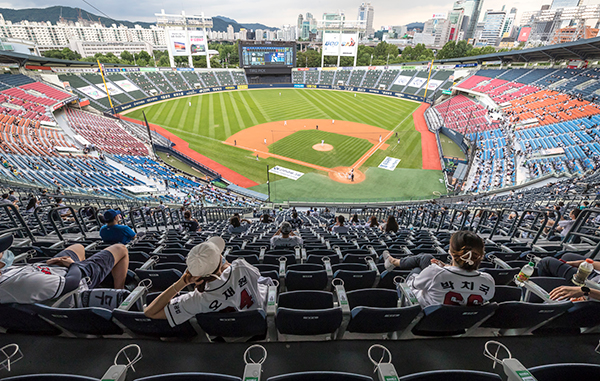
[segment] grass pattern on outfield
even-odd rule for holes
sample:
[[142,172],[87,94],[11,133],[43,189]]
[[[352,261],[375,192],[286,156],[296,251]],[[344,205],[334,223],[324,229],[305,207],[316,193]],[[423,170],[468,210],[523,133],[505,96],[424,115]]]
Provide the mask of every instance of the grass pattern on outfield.
[[[377,168],[369,168],[366,172],[367,181],[355,184],[344,184],[332,181],[328,176],[315,173],[307,173],[295,181],[271,174],[271,197],[274,202],[297,201],[315,202],[319,201],[330,202],[357,202],[394,201],[418,199],[435,198],[434,190],[443,194],[446,192],[444,183],[439,180],[444,178],[442,171],[415,169],[397,169],[393,171]],[[249,189],[267,194],[267,184],[262,184]]]
[[[377,166],[387,155],[403,159],[398,168],[422,168],[420,135],[414,128],[412,114],[420,104],[395,98],[366,94],[334,91],[310,89],[269,89],[212,93],[170,100],[144,107],[149,122],[160,125],[190,143],[190,148],[260,183],[266,182],[266,165],[274,166],[278,165],[305,173],[316,170],[285,161],[272,158],[256,160],[250,152],[239,148],[221,144],[222,140],[243,129],[267,122],[274,121],[298,119],[329,119],[344,120],[372,125],[389,130],[397,129],[401,141],[400,146],[375,153],[366,164]],[[130,117],[143,120],[142,108],[126,113]],[[396,145],[396,139],[388,140]]]
[[[274,143],[269,146],[269,152],[328,168],[334,168],[340,166],[350,166],[354,163],[369,149],[374,145],[367,140],[323,131],[311,130],[305,130],[296,132]],[[312,148],[313,145],[320,144],[322,140],[334,147],[331,151],[317,151]]]

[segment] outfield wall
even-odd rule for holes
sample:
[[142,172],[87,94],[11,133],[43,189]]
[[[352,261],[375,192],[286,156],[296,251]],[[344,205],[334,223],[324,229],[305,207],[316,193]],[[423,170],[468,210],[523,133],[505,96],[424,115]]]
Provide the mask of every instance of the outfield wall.
[[420,102],[425,102],[424,97],[392,91],[350,86],[320,85],[290,84],[252,84],[248,85],[239,85],[212,87],[199,89],[193,89],[168,93],[163,94],[133,101],[116,106],[112,109],[106,110],[114,115],[133,108],[166,100],[195,95],[207,93],[226,91],[239,90],[277,88],[305,88],[333,90],[368,93],[372,94],[388,96]]

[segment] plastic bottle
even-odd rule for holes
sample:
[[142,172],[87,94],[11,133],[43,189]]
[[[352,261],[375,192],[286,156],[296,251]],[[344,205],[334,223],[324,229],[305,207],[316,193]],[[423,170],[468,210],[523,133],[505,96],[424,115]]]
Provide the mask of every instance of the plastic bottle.
[[572,281],[575,285],[580,286],[584,286],[586,280],[593,271],[593,265],[594,261],[592,259],[588,258],[580,264],[577,273],[573,277]]
[[524,282],[526,282],[530,277],[533,273],[535,264],[533,263],[535,262],[529,262],[528,264],[524,266],[515,278],[515,283],[520,286],[523,286]]

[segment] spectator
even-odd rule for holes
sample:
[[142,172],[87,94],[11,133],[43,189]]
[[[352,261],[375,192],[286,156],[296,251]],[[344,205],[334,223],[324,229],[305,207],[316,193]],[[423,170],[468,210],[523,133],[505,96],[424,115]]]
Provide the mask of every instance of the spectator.
[[336,219],[337,223],[332,227],[332,233],[343,234],[347,234],[349,230],[347,226],[344,225],[345,220],[345,216],[340,215],[336,217]]
[[[181,278],[156,298],[144,311],[146,316],[153,319],[167,319],[169,324],[174,327],[185,322],[199,313],[225,311],[237,311],[252,310],[263,308],[267,297],[268,285],[272,284],[271,278],[262,278],[258,270],[243,259],[237,259],[230,264],[224,261],[221,254],[225,246],[223,239],[219,237],[213,237],[191,249],[186,260],[188,269]],[[187,285],[195,285],[194,291],[176,297]]]
[[[551,241],[556,241],[560,240],[566,236],[574,225],[577,218],[581,212],[581,209],[575,208],[569,214],[570,220],[564,220],[558,221],[558,225],[554,230],[559,233],[559,236],[554,236],[548,239]],[[554,221],[548,221],[547,226],[553,226],[557,223]]]
[[14,204],[16,204],[18,201],[17,197],[13,194],[15,193],[12,189],[10,192],[9,190],[9,195],[8,200],[12,202]]
[[369,221],[366,226],[368,227],[375,228],[379,227],[379,223],[376,216],[372,216],[369,220]]
[[119,223],[122,219],[121,212],[113,209],[109,209],[104,212],[103,216],[106,224],[102,226],[99,232],[100,236],[105,243],[119,243],[126,244],[136,237],[136,233],[127,225],[120,225]]
[[351,219],[350,222],[351,224],[356,225],[360,224],[358,217],[358,215],[356,214],[354,214]]
[[422,307],[441,304],[452,305],[480,305],[494,297],[495,283],[491,275],[477,271],[484,256],[484,241],[475,233],[468,231],[460,231],[453,234],[450,240],[449,251],[453,262],[449,265],[435,259],[431,254],[422,254],[398,259],[391,257],[388,251],[384,251],[385,267],[388,271],[397,267],[401,270],[409,270],[413,272],[406,281],[415,294]]
[[[539,276],[561,277],[570,282],[577,272],[579,265],[586,259],[584,256],[572,253],[566,253],[559,259],[552,257],[544,257],[536,266],[538,270]],[[586,287],[572,286],[560,286],[550,292],[550,298],[557,300],[563,300],[573,298],[579,298],[583,296],[588,296],[593,299],[600,300],[600,291],[594,289],[590,289]],[[600,261],[593,261],[594,272],[587,278],[595,282],[600,282]]]
[[2,194],[2,197],[0,201],[0,204],[2,204],[15,205],[9,199],[9,194],[5,193],[6,194]]
[[0,247],[2,258],[0,258],[0,304],[13,303],[28,304],[48,301],[57,298],[78,288],[82,279],[89,278],[88,286],[92,288],[97,287],[110,272],[114,281],[114,288],[120,289],[124,288],[129,261],[127,248],[120,244],[110,246],[86,259],[84,246],[80,244],[71,245],[44,263],[29,264],[22,266],[12,266],[10,259],[4,257],[10,253],[8,249],[12,243],[12,236],[0,240]]
[[278,230],[275,234],[270,240],[272,248],[293,247],[302,245],[303,241],[301,237],[295,235],[292,230],[293,230],[292,225],[288,222],[283,222]]
[[290,221],[289,222],[292,226],[294,229],[298,229],[302,227],[303,222],[302,221],[298,216],[298,214],[295,210],[292,214],[292,217]]
[[197,220],[192,218],[192,213],[188,210],[187,209],[184,213],[184,221],[181,222],[182,229],[187,231],[190,232],[196,232],[201,230],[201,228]]
[[228,228],[228,232],[234,234],[238,234],[243,233],[247,231],[251,225],[251,222],[245,219],[241,219],[241,221],[239,216],[233,216],[230,220],[230,225]]
[[261,219],[261,223],[270,223],[274,221],[272,217],[270,217],[268,213],[266,213],[262,215]]
[[61,198],[56,198],[55,201],[56,204],[55,207],[62,208],[57,211],[63,220],[71,220],[72,214],[70,210],[67,207],[63,199]]
[[28,213],[32,213],[34,212],[36,207],[39,206],[40,202],[35,196],[32,196],[26,206],[25,211]]
[[397,222],[394,216],[390,215],[389,214],[387,221],[384,225],[381,226],[381,230],[386,233],[392,232],[396,233],[399,229],[398,223]]

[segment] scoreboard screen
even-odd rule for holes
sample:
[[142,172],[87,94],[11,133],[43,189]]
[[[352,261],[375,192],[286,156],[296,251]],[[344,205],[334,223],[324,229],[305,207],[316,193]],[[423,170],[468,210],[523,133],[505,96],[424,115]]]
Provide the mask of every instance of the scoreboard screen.
[[242,68],[291,67],[295,66],[295,46],[267,45],[251,45],[249,46],[240,46],[240,58]]

